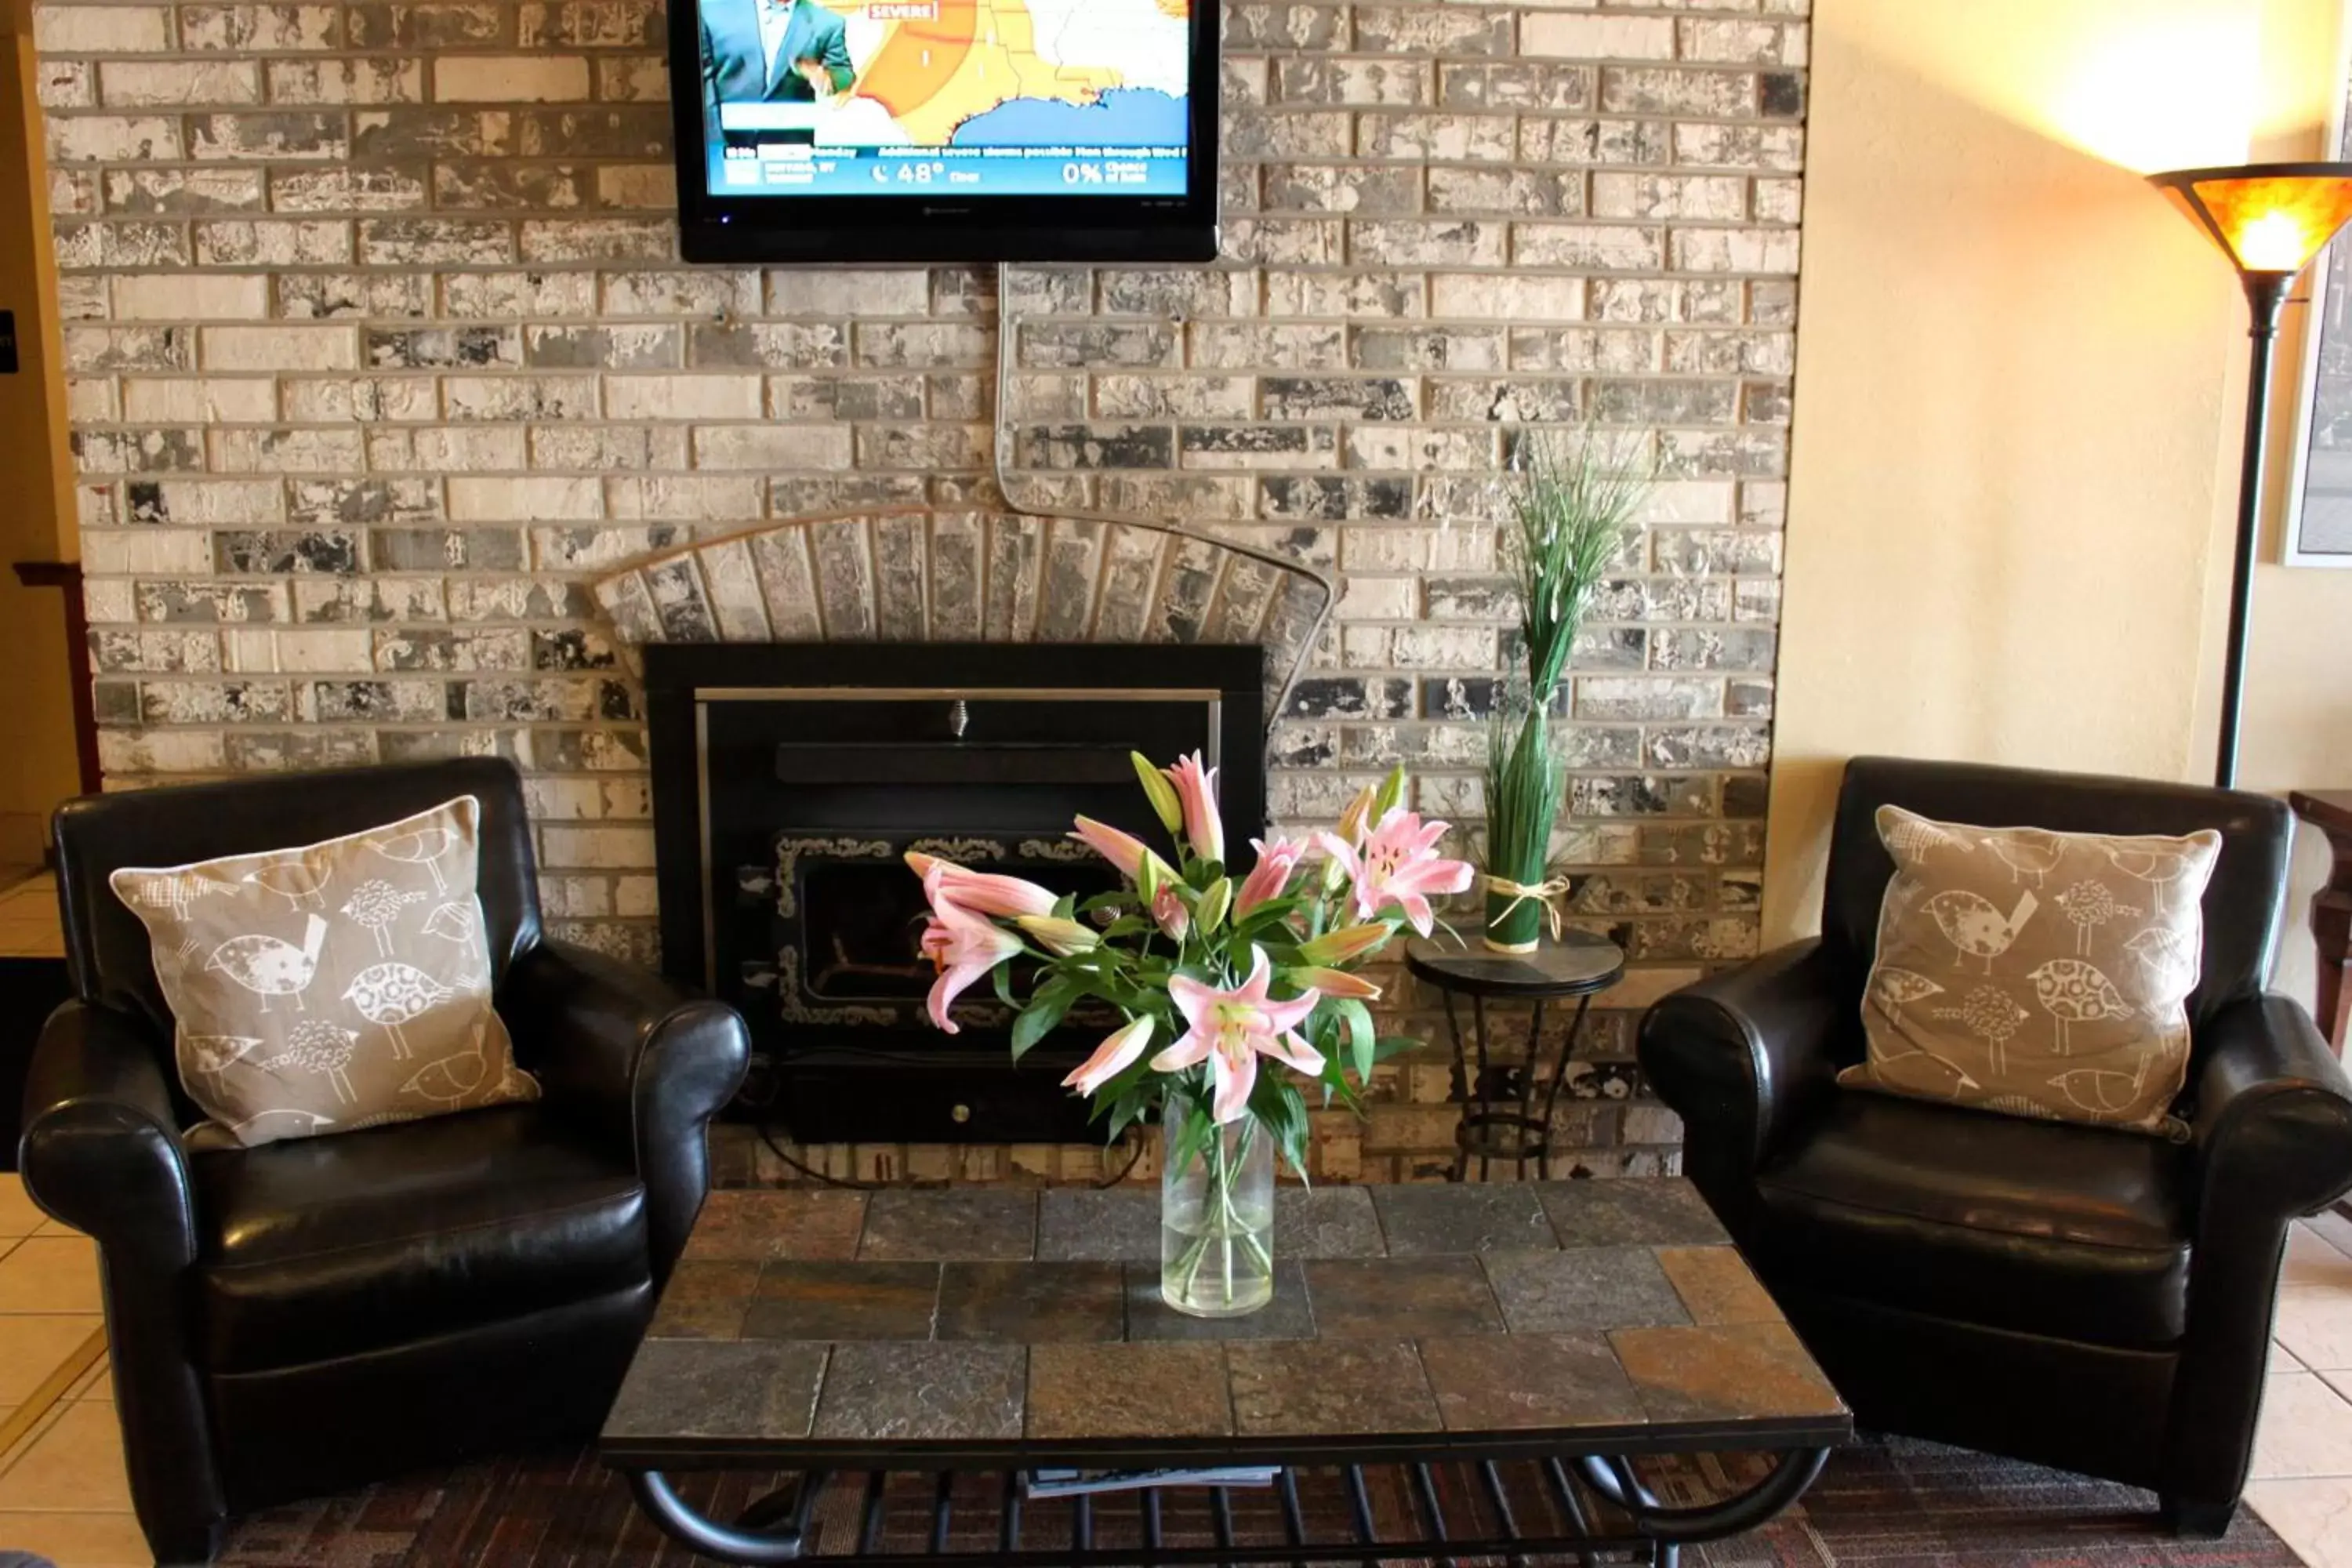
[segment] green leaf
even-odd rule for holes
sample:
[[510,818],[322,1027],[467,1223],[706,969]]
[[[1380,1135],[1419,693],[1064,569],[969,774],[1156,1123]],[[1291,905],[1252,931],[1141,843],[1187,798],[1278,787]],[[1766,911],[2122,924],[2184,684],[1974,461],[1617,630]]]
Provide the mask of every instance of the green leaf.
[[1362,1000],[1355,998],[1337,998],[1333,1005],[1338,1018],[1345,1029],[1350,1064],[1359,1081],[1368,1082],[1376,1058],[1376,1032],[1369,1007]]
[[1082,988],[1065,978],[1057,978],[1040,986],[1026,1008],[1016,1017],[1012,1032],[1012,1055],[1016,1061],[1061,1022],[1073,1002],[1082,994]]

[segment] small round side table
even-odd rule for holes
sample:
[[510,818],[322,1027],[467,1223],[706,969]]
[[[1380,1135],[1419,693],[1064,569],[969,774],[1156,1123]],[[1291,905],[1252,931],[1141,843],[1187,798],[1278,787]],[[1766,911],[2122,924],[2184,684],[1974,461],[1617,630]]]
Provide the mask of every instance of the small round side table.
[[[1453,1056],[1454,1099],[1464,1106],[1463,1121],[1456,1131],[1457,1153],[1449,1180],[1463,1182],[1475,1155],[1483,1182],[1496,1160],[1513,1162],[1522,1180],[1531,1160],[1540,1178],[1550,1152],[1551,1118],[1592,997],[1620,981],[1626,956],[1614,942],[1585,932],[1569,931],[1528,954],[1504,954],[1436,939],[1412,939],[1406,947],[1407,967],[1416,977],[1436,987],[1444,996]],[[1501,1076],[1490,1069],[1487,1000],[1532,1003],[1525,1065],[1517,1069],[1518,1097],[1515,1103],[1503,1096]],[[1536,1061],[1546,1003],[1576,998],[1576,1012],[1562,1039],[1539,1115],[1535,1107]],[[1457,996],[1470,1000],[1474,1038],[1466,1044],[1457,1011]]]

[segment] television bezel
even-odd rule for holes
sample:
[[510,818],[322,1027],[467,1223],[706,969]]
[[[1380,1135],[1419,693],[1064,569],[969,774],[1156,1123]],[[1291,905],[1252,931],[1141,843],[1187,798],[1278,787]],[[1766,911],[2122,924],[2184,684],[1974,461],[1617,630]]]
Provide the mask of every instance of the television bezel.
[[1191,153],[1185,197],[1071,196],[976,196],[957,202],[933,194],[845,197],[802,196],[723,197],[709,193],[700,72],[699,0],[669,0],[669,52],[682,256],[696,263],[1082,262],[1206,262],[1219,250],[1219,126],[1222,98],[1222,0],[1192,0]]

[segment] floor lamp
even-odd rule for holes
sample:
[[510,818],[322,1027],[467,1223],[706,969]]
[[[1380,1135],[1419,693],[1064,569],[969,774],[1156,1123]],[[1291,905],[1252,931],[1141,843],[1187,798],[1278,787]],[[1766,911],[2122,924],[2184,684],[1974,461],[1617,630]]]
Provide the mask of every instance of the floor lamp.
[[2294,279],[2352,216],[2352,163],[2275,163],[2168,172],[2149,179],[2225,252],[2238,270],[2251,308],[2251,359],[2231,594],[2215,780],[2223,788],[2235,785],[2254,556],[2263,500],[2272,358],[2281,309]]

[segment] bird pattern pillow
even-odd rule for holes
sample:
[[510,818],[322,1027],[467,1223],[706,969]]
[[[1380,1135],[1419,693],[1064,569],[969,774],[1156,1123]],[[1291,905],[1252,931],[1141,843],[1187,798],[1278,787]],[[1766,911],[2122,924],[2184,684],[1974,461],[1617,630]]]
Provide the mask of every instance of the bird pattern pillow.
[[2190,1049],[2185,1002],[2201,973],[2201,898],[2221,843],[2211,830],[2179,837],[2109,836],[1939,823],[1888,805],[1878,809],[1874,825],[1896,868],[1882,900],[1875,957],[1862,1002],[1868,1059],[1840,1073],[1840,1083],[2022,1116],[2176,1134],[2168,1109],[2182,1089]]
[[183,1088],[210,1120],[189,1132],[191,1148],[243,1146],[353,1131],[539,1097],[538,1083],[515,1067],[509,1037],[492,1007],[488,941],[476,893],[479,802],[467,795],[400,821],[309,847],[215,859],[175,868],[117,869],[110,886],[148,928],[155,973],[174,1020],[176,1061]]

